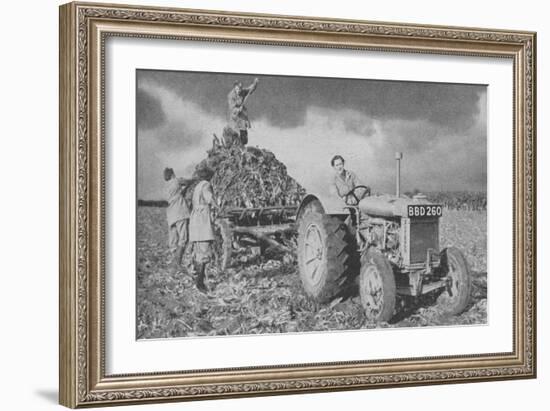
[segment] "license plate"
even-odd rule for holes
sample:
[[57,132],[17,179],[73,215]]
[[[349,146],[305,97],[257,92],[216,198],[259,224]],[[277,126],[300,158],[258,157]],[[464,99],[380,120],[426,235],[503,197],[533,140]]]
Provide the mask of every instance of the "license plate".
[[435,205],[421,204],[419,205],[408,205],[408,218],[415,217],[442,217],[442,205]]

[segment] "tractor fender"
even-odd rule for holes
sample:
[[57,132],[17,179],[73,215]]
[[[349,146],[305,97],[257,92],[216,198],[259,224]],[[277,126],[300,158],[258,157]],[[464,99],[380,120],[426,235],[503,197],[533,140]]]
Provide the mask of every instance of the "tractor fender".
[[300,204],[297,214],[298,219],[306,206],[316,200],[322,207],[325,214],[330,215],[349,215],[349,210],[343,207],[347,206],[342,199],[337,196],[317,193],[309,193],[304,198]]

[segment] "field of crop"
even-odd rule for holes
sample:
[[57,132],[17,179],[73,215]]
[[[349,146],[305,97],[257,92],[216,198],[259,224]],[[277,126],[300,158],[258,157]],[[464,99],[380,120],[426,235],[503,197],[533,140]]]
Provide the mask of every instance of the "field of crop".
[[337,330],[382,327],[407,327],[470,324],[484,324],[487,319],[487,290],[486,211],[445,210],[440,226],[441,247],[454,245],[465,253],[473,275],[473,284],[471,302],[465,312],[457,316],[444,315],[434,304],[433,298],[428,296],[417,301],[399,300],[395,317],[387,324],[371,324],[366,321],[358,296],[343,301],[335,300],[330,305],[318,306],[308,299],[302,289],[295,262],[266,259],[250,250],[242,250],[234,260],[234,264],[224,272],[208,271],[208,284],[211,290],[207,295],[197,292],[192,272],[176,271],[170,268],[171,256],[167,246],[167,231],[164,208],[154,207],[138,207],[137,244],[137,339],[200,336],[276,333]]

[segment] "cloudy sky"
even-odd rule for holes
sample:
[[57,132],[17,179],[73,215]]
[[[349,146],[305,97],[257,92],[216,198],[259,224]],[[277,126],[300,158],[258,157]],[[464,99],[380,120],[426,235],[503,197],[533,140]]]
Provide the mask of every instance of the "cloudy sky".
[[260,80],[257,91],[246,101],[252,128],[249,132],[249,145],[269,149],[287,166],[289,173],[309,191],[325,191],[332,172],[329,159],[338,153],[346,159],[346,167],[356,172],[364,182],[378,192],[394,192],[394,152],[403,151],[402,172],[402,190],[462,190],[485,191],[487,142],[486,117],[486,86],[474,85],[320,78],[138,70],[136,112],[138,148],[138,197],[144,199],[163,199],[162,169],[167,166],[172,167],[181,176],[189,175],[211,145],[213,132],[220,136],[226,123],[227,96],[235,80],[241,80],[246,87],[256,76]]

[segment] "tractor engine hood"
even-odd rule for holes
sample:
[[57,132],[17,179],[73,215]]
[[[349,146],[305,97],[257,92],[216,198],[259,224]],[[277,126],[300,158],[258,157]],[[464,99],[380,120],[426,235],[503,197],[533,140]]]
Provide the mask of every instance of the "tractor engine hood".
[[376,196],[371,196],[363,198],[360,202],[358,206],[362,213],[365,213],[373,216],[388,217],[408,217],[408,211],[407,207],[410,205],[429,204],[433,204],[423,198],[413,198],[415,199],[400,197],[400,198],[390,195],[380,195]]

